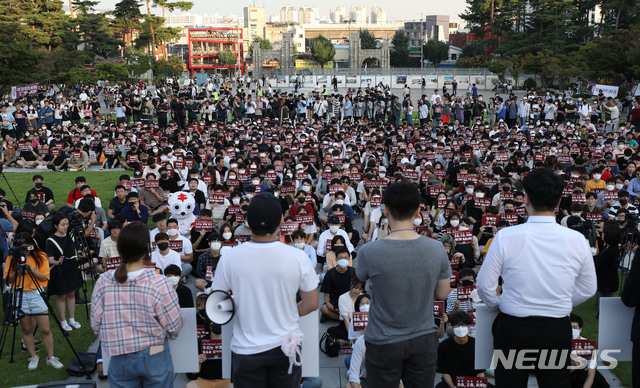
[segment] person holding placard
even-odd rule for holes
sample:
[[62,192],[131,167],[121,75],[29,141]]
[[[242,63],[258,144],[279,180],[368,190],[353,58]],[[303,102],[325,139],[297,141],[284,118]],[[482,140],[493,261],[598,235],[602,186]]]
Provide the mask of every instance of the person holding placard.
[[[566,388],[570,387],[570,377],[568,368],[540,368],[539,365],[568,365],[568,358],[571,347],[571,325],[569,317],[572,308],[588,300],[596,291],[596,277],[593,258],[588,242],[582,234],[557,224],[554,211],[562,195],[564,184],[562,178],[549,168],[538,168],[528,173],[523,180],[523,188],[526,193],[524,201],[529,216],[527,223],[502,229],[494,238],[477,278],[478,294],[490,311],[501,310],[493,324],[494,350],[506,356],[511,352],[522,354],[526,349],[529,362],[524,363],[526,369],[506,365],[502,361],[497,362],[495,375],[497,388],[513,388],[526,387],[529,374],[535,373],[540,387]],[[546,352],[532,353],[531,349],[555,351],[556,359],[547,360]],[[500,276],[503,280],[502,293],[498,298],[497,290]]]

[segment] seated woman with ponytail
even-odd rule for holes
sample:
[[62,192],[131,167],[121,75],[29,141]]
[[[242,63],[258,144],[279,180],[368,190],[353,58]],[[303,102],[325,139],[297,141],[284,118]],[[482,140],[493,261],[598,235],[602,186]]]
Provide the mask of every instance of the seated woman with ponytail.
[[150,244],[149,232],[147,226],[139,222],[133,222],[126,225],[120,233],[117,244],[122,260],[119,267],[102,275],[96,283],[92,298],[91,325],[100,338],[104,352],[111,356],[108,373],[111,386],[148,386],[169,387],[173,386],[173,364],[166,339],[175,339],[184,323],[179,306],[177,293],[167,278],[158,274],[152,269],[144,269],[143,260],[149,260]]

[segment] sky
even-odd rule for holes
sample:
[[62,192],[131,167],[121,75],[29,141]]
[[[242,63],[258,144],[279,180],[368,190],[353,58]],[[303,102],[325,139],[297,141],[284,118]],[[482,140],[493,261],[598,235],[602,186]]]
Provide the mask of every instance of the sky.
[[[351,5],[355,7],[360,5],[365,6],[369,15],[372,5],[381,6],[387,14],[387,21],[418,20],[421,14],[425,15],[429,14],[448,15],[452,21],[459,21],[458,15],[466,9],[465,0],[449,0],[445,1],[427,0],[352,0],[352,2],[346,2],[339,0],[325,0],[321,2],[322,6],[318,6],[319,2],[315,0],[255,0],[255,6],[265,6],[267,15],[279,15],[279,9],[286,5],[291,5],[297,7],[308,5],[318,7],[320,14],[328,18],[330,9],[334,9],[339,4],[344,6],[348,9]],[[194,6],[190,13],[203,14],[235,15],[242,17],[244,6],[254,5],[254,0],[234,1],[200,0],[193,0]],[[102,0],[96,8],[101,11],[112,10],[118,0]],[[181,11],[176,11],[176,14],[181,14]],[[161,10],[154,10],[159,14]],[[63,4],[68,2],[63,0]]]

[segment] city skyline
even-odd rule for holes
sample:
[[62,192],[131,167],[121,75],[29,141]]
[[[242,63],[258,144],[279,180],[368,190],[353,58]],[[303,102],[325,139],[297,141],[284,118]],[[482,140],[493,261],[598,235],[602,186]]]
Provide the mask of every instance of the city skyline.
[[[193,0],[194,6],[189,13],[196,14],[205,14],[234,15],[239,18],[243,18],[243,7],[250,6],[265,7],[265,15],[279,15],[281,8],[289,5],[298,8],[306,6],[317,7],[322,18],[329,19],[330,15],[329,11],[340,5],[347,8],[361,6],[370,11],[372,6],[381,6],[386,13],[386,18],[388,22],[420,19],[420,15],[449,15],[452,21],[460,21],[459,14],[465,11],[466,5],[465,0],[451,0],[447,2],[422,2],[415,0],[399,0],[391,1],[369,0],[355,0],[350,3],[345,3],[338,0],[330,0],[322,2],[322,7],[318,7],[316,3],[306,0],[279,0],[263,1],[223,2],[217,3]],[[112,10],[119,0],[101,0],[96,8],[100,10]],[[151,9],[156,14],[160,14],[160,7]],[[185,13],[177,10],[173,15],[179,15]],[[146,7],[141,7],[141,12],[146,13]],[[146,4],[141,0],[142,5]]]

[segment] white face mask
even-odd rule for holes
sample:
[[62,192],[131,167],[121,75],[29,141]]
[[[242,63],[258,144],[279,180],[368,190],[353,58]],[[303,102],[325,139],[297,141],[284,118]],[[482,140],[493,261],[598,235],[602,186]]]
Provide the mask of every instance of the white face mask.
[[613,191],[615,188],[615,186],[613,185],[607,185],[606,188],[607,191]]
[[482,192],[478,192],[474,195],[479,198],[483,198],[485,194]]
[[252,180],[252,184],[255,185],[259,185],[260,183],[260,181],[258,180]]
[[414,221],[414,226],[418,226],[422,224],[422,218],[415,218]]
[[386,173],[382,172],[380,172],[379,175],[380,178],[384,178],[386,175]]
[[232,204],[237,206],[238,204],[239,206],[240,200],[239,198],[238,198],[233,198],[232,200]]
[[299,249],[303,250],[305,246],[305,243],[303,242],[296,242],[298,243],[294,243],[294,246]]
[[171,236],[169,237],[177,236],[179,232],[178,229],[168,229],[167,231],[167,235]]
[[215,251],[219,251],[221,247],[221,242],[213,241],[215,242],[211,242],[210,245],[211,249]]
[[339,228],[339,226],[337,225],[330,225],[330,231],[332,234],[336,234],[338,232]]
[[615,185],[616,189],[620,190],[621,189],[624,187],[624,184],[617,184]]
[[601,176],[601,174],[594,174],[593,176],[594,180],[600,180]]
[[247,171],[244,169],[239,169],[239,173],[242,174],[243,174]]
[[42,219],[37,219],[39,220],[35,220],[36,225],[38,225],[44,220]]
[[469,331],[469,328],[466,326],[458,326],[460,327],[455,327],[453,330],[456,337],[462,338],[468,335]]
[[303,191],[308,192],[311,190],[311,186],[305,185],[303,185],[302,188]]
[[254,194],[246,194],[246,196],[250,201],[254,196]]
[[464,226],[460,226],[459,229],[461,231],[465,231],[469,230],[469,227]]
[[340,199],[336,199],[335,202],[335,203],[339,205],[343,205],[344,204],[344,200]]
[[231,239],[232,235],[232,233],[230,232],[226,232],[222,234],[222,235],[225,240],[227,240]]
[[580,337],[580,333],[581,334],[579,329],[573,329],[572,327],[572,337],[573,339],[577,339]]
[[230,180],[234,180],[236,179],[236,175],[229,175],[228,178]]
[[451,226],[455,228],[456,227],[459,225],[459,220],[451,220],[450,222]]
[[342,267],[340,268],[345,268],[347,267],[349,262],[348,261],[347,259],[341,259],[337,261],[338,266]]
[[572,216],[581,216],[582,213],[580,212],[572,212],[572,214],[571,212]]
[[360,312],[369,312],[370,308],[370,305],[368,304],[364,304],[360,305],[360,309],[359,307]]
[[179,282],[180,278],[179,276],[167,276],[167,278],[170,282],[173,287],[177,286]]
[[466,193],[470,195],[473,194],[474,188],[466,188]]

